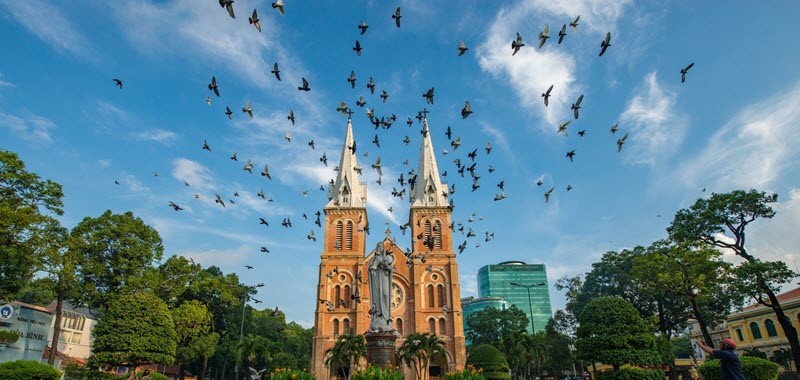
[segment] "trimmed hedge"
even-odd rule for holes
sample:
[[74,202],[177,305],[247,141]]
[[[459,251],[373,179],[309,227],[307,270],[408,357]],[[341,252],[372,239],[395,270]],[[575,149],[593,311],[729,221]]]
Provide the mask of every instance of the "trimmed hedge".
[[387,369],[380,367],[371,365],[359,370],[352,375],[351,380],[404,380],[404,375],[400,372],[394,369]]
[[[759,358],[747,356],[740,356],[743,372],[746,379],[751,380],[774,380],[778,379],[779,365],[771,361]],[[705,380],[722,380],[722,372],[720,360],[716,359],[712,359],[707,361],[699,367],[699,372]]]
[[8,362],[0,364],[0,379],[7,380],[59,380],[61,377],[61,372],[47,364],[42,363],[35,361],[28,361],[20,360],[18,361]]
[[596,377],[597,380],[662,380],[666,377],[662,370],[652,369],[648,369],[636,367],[623,366],[618,370],[614,371],[614,370],[599,372]]
[[471,350],[467,359],[467,364],[483,371],[483,376],[488,380],[508,380],[511,378],[509,365],[504,355],[495,347],[487,344],[483,344],[476,347]]

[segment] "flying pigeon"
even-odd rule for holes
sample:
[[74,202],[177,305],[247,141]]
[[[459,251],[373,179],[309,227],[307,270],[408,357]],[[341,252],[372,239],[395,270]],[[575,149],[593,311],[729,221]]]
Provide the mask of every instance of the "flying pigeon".
[[[686,74],[690,68],[691,69],[693,67],[694,63],[693,62],[684,68],[680,70],[681,76],[681,83],[684,83]],[[121,88],[121,85],[120,86]]]
[[112,79],[118,87],[120,89],[122,89],[123,85],[123,82],[119,79],[116,78]]
[[607,34],[605,38],[601,43],[601,49],[598,56],[602,56],[605,52],[608,47],[612,45],[610,43],[611,37],[611,33],[607,31]]
[[464,41],[461,41],[458,46],[458,56],[460,56],[464,55],[467,50],[469,50]]
[[512,56],[516,54],[520,49],[522,46],[526,46],[523,42],[522,36],[518,33],[516,33],[516,39],[512,42],[511,46],[513,51]]
[[395,12],[392,16],[392,20],[393,18],[398,29],[401,25],[401,12],[400,7],[397,7]]
[[221,7],[226,8],[229,15],[233,18],[235,18],[233,7],[233,4],[234,0],[219,0],[219,3]]
[[275,0],[277,1],[271,4],[273,8],[277,10],[281,16],[284,16],[284,7],[283,0]]
[[276,78],[280,81],[281,81],[279,67],[277,62],[275,62],[273,68],[273,70],[271,70],[271,73],[275,75]]
[[258,31],[261,32],[261,28],[260,21],[258,17],[256,9],[254,9],[252,15],[248,20],[250,24],[255,26]]

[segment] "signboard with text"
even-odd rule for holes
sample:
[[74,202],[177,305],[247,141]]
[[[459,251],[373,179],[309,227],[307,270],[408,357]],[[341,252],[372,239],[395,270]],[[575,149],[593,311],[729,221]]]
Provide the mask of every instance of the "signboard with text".
[[0,362],[20,360],[30,360],[41,361],[46,346],[48,342],[52,318],[52,314],[47,312],[29,308],[19,305],[12,305],[13,311],[8,318],[0,318],[0,330],[13,331],[21,337],[14,343],[8,344],[4,347],[0,347]]

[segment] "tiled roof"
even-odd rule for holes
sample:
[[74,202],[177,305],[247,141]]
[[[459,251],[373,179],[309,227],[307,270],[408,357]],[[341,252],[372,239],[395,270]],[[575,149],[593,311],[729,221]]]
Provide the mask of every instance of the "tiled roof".
[[[778,302],[782,302],[798,298],[800,298],[800,287],[793,289],[777,295]],[[751,310],[755,309],[759,307],[765,307],[758,303],[754,303],[744,308],[743,311]]]

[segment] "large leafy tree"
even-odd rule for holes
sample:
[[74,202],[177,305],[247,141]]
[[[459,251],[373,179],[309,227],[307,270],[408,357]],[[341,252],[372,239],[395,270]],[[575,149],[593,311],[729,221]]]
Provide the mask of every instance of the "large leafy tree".
[[548,348],[548,354],[544,366],[559,374],[564,370],[570,369],[574,362],[571,348],[572,344],[572,339],[567,335],[559,331],[556,326],[555,319],[550,319],[547,324],[544,332],[545,336],[545,344]]
[[405,340],[398,349],[399,356],[403,361],[412,366],[415,370],[418,380],[425,380],[429,377],[429,373],[428,369],[431,361],[436,355],[445,355],[445,343],[441,338],[431,333],[412,333],[405,337]]
[[646,254],[636,259],[632,272],[639,280],[655,294],[661,294],[677,296],[683,301],[679,306],[681,326],[689,316],[698,321],[702,333],[707,344],[714,346],[708,330],[709,326],[715,326],[724,320],[735,301],[727,284],[730,265],[721,259],[721,252],[706,246],[695,247],[663,240],[654,243],[646,249]]
[[[800,344],[797,331],[786,315],[777,297],[777,285],[788,278],[784,275],[791,271],[783,263],[764,263],[749,252],[746,245],[746,229],[749,224],[761,219],[772,219],[776,213],[771,205],[777,201],[777,194],[770,194],[752,189],[748,191],[736,190],[729,193],[714,193],[707,199],[699,199],[689,208],[679,210],[667,230],[673,240],[690,243],[701,243],[729,250],[746,260],[745,268],[735,271],[741,293],[746,294],[754,298],[756,302],[772,309],[776,316],[788,340],[796,368],[800,368]],[[743,278],[739,275],[752,275],[752,278]]]
[[211,315],[208,311],[205,305],[197,301],[187,301],[171,311],[177,337],[176,363],[179,367],[179,376],[182,380],[184,376],[184,364],[193,361],[210,357],[215,351],[219,336],[217,333],[211,331]]
[[631,303],[619,297],[601,297],[593,300],[587,305],[578,317],[579,325],[577,332],[576,349],[581,358],[588,361],[599,362],[610,365],[617,371],[621,365],[629,364],[638,365],[650,365],[659,363],[660,359],[655,342],[655,337],[647,323],[642,319],[637,311]]
[[87,217],[72,229],[68,248],[78,257],[76,265],[76,275],[82,291],[76,298],[76,303],[94,309],[104,310],[109,304],[132,279],[143,276],[154,262],[161,259],[163,252],[162,241],[157,231],[129,212],[122,214],[114,214],[109,210],[97,218]]
[[503,337],[511,335],[518,335],[525,332],[528,322],[527,315],[513,304],[510,308],[503,310],[490,307],[471,314],[467,316],[466,323],[470,330],[467,334],[467,338],[472,345],[476,346],[482,344],[497,344]]
[[63,215],[62,188],[58,183],[40,178],[37,174],[26,171],[25,165],[15,153],[5,150],[0,150],[0,258],[0,299],[7,299],[12,297],[30,281],[40,264],[42,246],[47,242],[46,234],[48,225],[52,222],[52,217],[46,213]]
[[329,367],[332,366],[338,370],[341,369],[344,373],[345,379],[349,380],[352,373],[356,372],[361,358],[366,358],[367,353],[366,342],[364,336],[360,334],[355,334],[352,330],[346,334],[340,335],[336,340],[333,347],[325,351],[325,365]]
[[172,364],[175,359],[177,337],[172,316],[165,303],[149,291],[119,296],[111,303],[93,331],[94,338],[93,351],[90,361],[93,365],[108,366],[125,366],[129,368],[129,379],[134,378],[134,373],[133,369],[142,364]]

